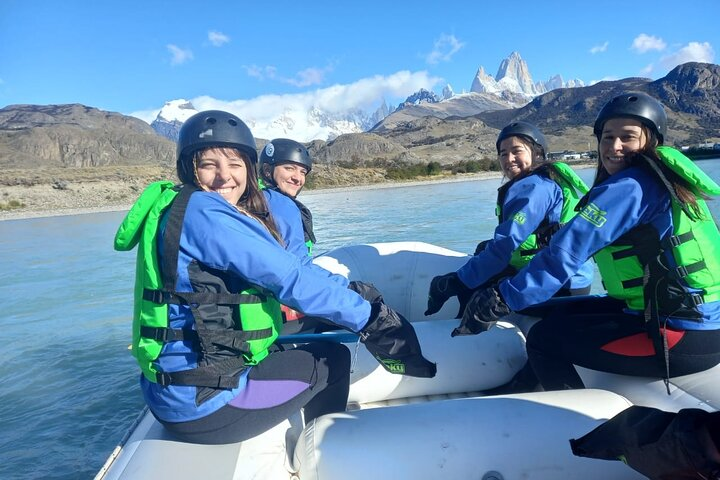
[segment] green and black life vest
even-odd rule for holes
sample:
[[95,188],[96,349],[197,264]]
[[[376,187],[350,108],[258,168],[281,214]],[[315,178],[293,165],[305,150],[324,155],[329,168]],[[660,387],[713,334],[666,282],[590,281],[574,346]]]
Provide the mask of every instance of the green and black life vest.
[[[691,212],[687,206],[678,199],[672,186],[652,159],[644,157],[648,167],[665,186],[670,194],[673,228],[672,236],[661,240],[657,231],[651,225],[639,225],[594,255],[605,287],[610,296],[624,300],[630,309],[649,312],[654,316],[669,316],[699,321],[701,316],[697,308],[700,304],[720,300],[720,234],[705,201],[701,198],[699,194],[720,195],[720,187],[689,159],[673,148],[661,146],[657,148],[658,156],[665,165],[689,183],[697,198],[700,215]],[[664,252],[671,252],[677,267],[668,266]],[[701,293],[690,293],[685,285],[701,291]]]
[[[282,324],[279,303],[271,296],[248,284],[234,290],[240,293],[234,293],[227,288],[229,281],[225,273],[208,268],[193,261],[188,266],[194,292],[177,292],[176,287],[179,246],[185,211],[190,197],[197,189],[191,186],[176,187],[170,182],[157,182],[149,185],[126,216],[115,237],[115,250],[126,251],[138,246],[136,270],[132,352],[139,364],[144,376],[150,381],[164,385],[185,385],[229,389],[237,387],[240,374],[249,366],[256,364],[268,355],[268,348],[274,341]],[[161,372],[156,362],[166,343],[175,341],[188,342],[192,350],[198,354],[197,368],[175,372]],[[195,319],[194,329],[174,329],[168,325],[168,304],[188,305]],[[162,265],[158,253],[160,227],[164,221]]]
[[[511,266],[519,270],[529,263],[533,256],[548,245],[551,237],[556,232],[566,223],[576,215],[575,208],[581,197],[588,193],[588,187],[583,181],[567,164],[560,162],[553,162],[540,166],[529,174],[542,175],[555,181],[562,190],[563,202],[559,223],[550,223],[546,217],[534,232],[513,252],[510,261]],[[496,212],[499,222],[503,221],[502,207],[509,188],[517,181],[528,177],[522,176],[507,183],[498,189]],[[523,212],[517,212],[515,221],[524,222]]]

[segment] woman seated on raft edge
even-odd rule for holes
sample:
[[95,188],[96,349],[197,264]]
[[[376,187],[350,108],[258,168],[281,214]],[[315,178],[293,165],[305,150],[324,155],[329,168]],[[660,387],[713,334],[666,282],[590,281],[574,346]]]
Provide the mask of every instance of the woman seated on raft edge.
[[374,287],[355,282],[346,288],[284,249],[257,181],[255,140],[247,126],[237,116],[221,111],[205,111],[190,117],[181,128],[177,148],[177,169],[182,185],[175,187],[169,181],[150,184],[126,216],[115,237],[115,249],[128,250],[139,244],[132,351],[141,368],[141,390],[152,413],[167,429],[182,440],[207,444],[223,444],[246,440],[268,430],[302,408],[306,422],[324,414],[345,410],[349,389],[350,351],[340,343],[316,342],[285,350],[272,348],[281,324],[280,303],[323,318],[359,334],[364,345],[389,372],[421,377],[434,377],[436,365],[424,359],[412,324],[384,304]]
[[[587,192],[588,188],[572,169],[564,163],[547,161],[548,145],[542,132],[533,124],[519,120],[508,125],[501,130],[496,141],[499,164],[507,181],[498,189],[497,206],[498,223],[493,238],[480,243],[473,256],[457,271],[433,278],[429,289],[427,315],[435,314],[450,297],[457,296],[460,303],[459,318],[473,292],[496,283],[503,278],[515,275],[521,268],[528,264],[535,254],[547,245],[553,234],[576,214],[575,208],[581,196]],[[590,292],[594,269],[591,262],[587,260],[580,267],[553,296],[585,295]]]
[[703,371],[720,364],[720,233],[705,202],[706,195],[720,195],[720,187],[681,152],[663,145],[667,129],[666,113],[658,101],[644,93],[629,92],[614,97],[600,111],[594,125],[599,155],[596,177],[591,190],[582,200],[580,213],[554,235],[548,247],[540,252],[516,275],[475,293],[468,304],[456,334],[465,335],[481,333],[511,311],[519,311],[549,299],[585,261],[593,255],[608,293],[605,297],[568,299],[556,308],[548,307],[530,331],[527,340],[529,362],[545,390],[585,388],[573,365],[611,373],[664,379],[669,393],[669,378]]

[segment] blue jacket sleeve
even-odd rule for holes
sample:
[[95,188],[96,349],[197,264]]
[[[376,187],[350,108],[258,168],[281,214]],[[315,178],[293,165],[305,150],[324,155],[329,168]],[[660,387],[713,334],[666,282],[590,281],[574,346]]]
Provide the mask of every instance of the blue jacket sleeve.
[[562,191],[554,181],[539,175],[532,175],[518,181],[508,189],[502,209],[503,217],[495,230],[494,235],[483,251],[470,258],[466,264],[457,271],[460,280],[468,287],[473,289],[487,282],[490,278],[504,270],[509,264],[513,252],[538,228],[545,218],[552,222],[558,222],[562,206]]
[[539,252],[528,265],[511,278],[501,282],[499,286],[500,293],[510,308],[516,311],[547,300],[565,284],[568,280],[593,254],[612,243],[629,230],[640,224],[652,223],[659,213],[669,210],[669,195],[653,180],[635,167],[616,174],[590,191],[588,202],[584,209],[553,236],[548,247]]
[[285,195],[274,190],[267,189],[263,190],[271,213],[285,244],[285,249],[290,253],[294,255],[300,260],[302,264],[314,269],[320,274],[347,288],[349,282],[345,277],[331,273],[312,263],[312,257],[308,253],[308,249],[305,243],[304,232],[302,222],[301,212],[295,203]]
[[281,193],[273,190],[265,189],[263,191],[266,198],[271,213],[285,244],[286,250],[295,255],[303,261],[308,256],[308,250],[305,244],[301,216],[300,212],[294,202]]
[[271,292],[279,302],[307,314],[325,318],[356,333],[364,327],[370,315],[370,305],[357,294],[319,272],[320,267],[303,264],[298,257],[283,249],[260,222],[240,213],[218,195],[213,193],[199,192],[192,195],[186,213],[181,242],[181,253],[212,268],[228,272]]

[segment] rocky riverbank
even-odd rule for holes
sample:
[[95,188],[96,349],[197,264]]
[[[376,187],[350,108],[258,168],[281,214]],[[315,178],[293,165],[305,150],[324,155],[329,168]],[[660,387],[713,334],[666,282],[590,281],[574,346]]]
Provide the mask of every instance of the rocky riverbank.
[[[132,176],[124,174],[111,175],[111,179],[89,178],[51,177],[55,180],[46,179],[42,180],[32,179],[13,185],[7,185],[10,181],[0,182],[0,220],[79,214],[103,211],[112,211],[127,210],[149,183],[162,179],[176,181],[170,173],[164,176],[162,172],[158,171],[142,176]],[[302,195],[309,195],[330,189],[354,189],[387,188],[435,182],[450,182],[465,181],[486,178],[500,178],[499,172],[485,172],[472,174],[440,175],[429,177],[421,177],[412,181],[392,182],[385,180],[381,172],[376,169],[356,169],[325,178],[311,190],[305,190]]]

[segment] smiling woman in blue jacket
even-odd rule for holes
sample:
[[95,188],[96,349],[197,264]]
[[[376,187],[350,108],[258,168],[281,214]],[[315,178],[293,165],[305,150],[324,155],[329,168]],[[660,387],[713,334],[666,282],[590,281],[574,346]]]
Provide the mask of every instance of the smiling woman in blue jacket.
[[663,378],[690,374],[708,369],[720,363],[720,234],[705,202],[707,195],[720,195],[720,187],[696,165],[675,149],[663,146],[667,130],[667,116],[661,104],[647,94],[630,92],[612,98],[600,111],[594,125],[598,143],[599,161],[593,187],[580,204],[580,213],[554,235],[548,248],[537,254],[527,266],[498,286],[477,292],[469,302],[457,334],[475,334],[485,330],[504,315],[547,300],[591,257],[595,258],[608,295],[590,299],[570,299],[542,315],[542,320],[531,329],[527,341],[529,361],[544,389],[551,390],[584,387],[574,365],[612,373]]
[[[460,302],[458,317],[462,315],[466,302],[474,290],[481,289],[493,284],[503,278],[514,274],[529,262],[536,253],[546,246],[553,234],[576,214],[575,207],[580,197],[587,192],[587,187],[569,166],[560,162],[547,161],[547,143],[544,136],[535,125],[519,120],[504,127],[497,137],[496,145],[500,167],[508,181],[498,189],[497,208],[498,225],[495,229],[493,238],[479,244],[474,255],[458,271],[436,277],[431,282],[428,297],[427,315],[435,314],[450,297],[457,296]],[[593,276],[593,265],[587,261],[567,281],[555,295],[560,296],[582,295],[590,292]]]
[[129,212],[116,235],[115,249],[128,250],[138,245],[132,351],[142,371],[140,382],[145,401],[156,418],[171,432],[185,441],[212,444],[238,442],[262,433],[302,408],[306,420],[345,409],[349,387],[350,353],[344,345],[330,342],[316,342],[289,349],[277,349],[273,345],[281,326],[280,303],[358,333],[367,348],[388,371],[432,378],[436,366],[423,358],[412,325],[383,303],[378,293],[370,303],[343,284],[333,281],[324,270],[308,264],[283,248],[283,240],[257,182],[255,141],[248,127],[238,117],[218,110],[196,113],[181,127],[177,149],[177,170],[182,186],[163,181],[150,185]]

